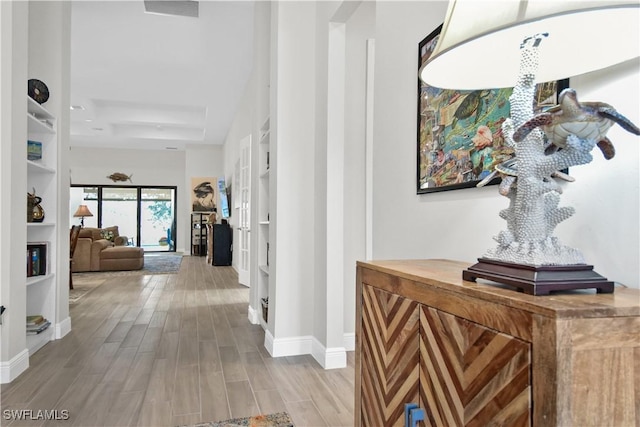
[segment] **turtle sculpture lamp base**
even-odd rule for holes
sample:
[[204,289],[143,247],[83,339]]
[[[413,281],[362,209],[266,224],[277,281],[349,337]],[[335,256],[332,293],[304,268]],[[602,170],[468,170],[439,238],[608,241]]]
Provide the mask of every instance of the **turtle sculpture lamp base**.
[[479,258],[477,263],[463,271],[463,280],[474,281],[479,278],[493,281],[511,286],[531,295],[547,295],[553,291],[561,291],[596,288],[597,293],[613,293],[615,284],[593,271],[593,266],[584,264],[564,265],[554,265],[534,266],[493,260],[485,258]]
[[[463,272],[463,280],[486,279],[516,287],[531,295],[544,295],[552,291],[595,288],[597,292],[610,293],[615,289],[613,283],[593,271],[593,266],[587,264],[580,250],[563,245],[553,233],[556,226],[573,215],[575,211],[572,207],[560,207],[561,188],[554,179],[558,171],[574,166],[588,164],[593,158],[590,151],[598,144],[607,159],[613,157],[614,151],[605,134],[615,122],[631,133],[640,135],[640,129],[609,106],[602,103],[579,103],[573,89],[567,89],[560,95],[559,106],[534,116],[533,107],[535,88],[535,76],[538,64],[538,46],[546,34],[539,34],[522,41],[520,72],[510,100],[511,108],[510,117],[505,120],[502,126],[505,143],[514,148],[514,157],[495,171],[503,176],[498,192],[509,199],[509,206],[500,212],[500,217],[507,222],[507,228],[494,237],[497,246],[488,250],[476,264]],[[563,148],[549,153],[549,144]]]

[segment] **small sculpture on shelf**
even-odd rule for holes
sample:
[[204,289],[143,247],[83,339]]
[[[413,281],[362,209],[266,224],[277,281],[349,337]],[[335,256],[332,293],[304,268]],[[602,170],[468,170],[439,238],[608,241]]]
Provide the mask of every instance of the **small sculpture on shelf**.
[[44,210],[40,204],[43,200],[38,196],[36,196],[35,188],[33,188],[33,193],[27,192],[27,222],[43,222],[45,215]]

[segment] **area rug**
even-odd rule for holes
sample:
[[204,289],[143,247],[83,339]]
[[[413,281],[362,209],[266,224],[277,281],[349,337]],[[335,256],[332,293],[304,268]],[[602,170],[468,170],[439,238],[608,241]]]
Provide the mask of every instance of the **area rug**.
[[178,272],[182,261],[182,254],[145,254],[144,264],[143,268],[139,270],[119,271],[93,272],[85,272],[73,273],[74,280],[77,277],[86,277],[115,276],[138,275],[165,274],[174,274]]
[[256,427],[292,427],[294,426],[288,413],[284,412],[241,418],[238,418],[215,422],[207,422],[183,427],[239,427],[243,426]]
[[[107,278],[91,277],[85,278],[77,278],[74,281],[74,289],[69,289],[69,304],[76,304],[83,297],[105,282]],[[74,273],[74,278],[78,273]]]
[[173,254],[169,255],[163,254],[145,254],[144,266],[142,270],[154,274],[173,273],[177,273],[180,267],[182,260],[182,254]]

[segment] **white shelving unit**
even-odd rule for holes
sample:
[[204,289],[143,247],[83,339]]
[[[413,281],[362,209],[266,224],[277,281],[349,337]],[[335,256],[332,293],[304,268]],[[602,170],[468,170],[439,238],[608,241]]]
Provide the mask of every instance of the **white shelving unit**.
[[46,243],[46,274],[29,277],[25,278],[26,292],[26,315],[41,315],[51,322],[51,326],[36,335],[27,335],[26,340],[29,355],[33,354],[54,337],[56,318],[56,302],[57,280],[56,276],[57,256],[56,252],[58,231],[56,214],[58,210],[58,204],[57,170],[58,160],[57,119],[48,110],[27,96],[27,119],[28,125],[27,132],[28,140],[42,142],[42,160],[27,160],[27,185],[25,190],[30,193],[35,191],[36,195],[42,199],[41,205],[45,213],[44,220],[40,222],[27,222],[27,240],[26,245],[34,243]]
[[[258,196],[258,222],[259,226],[258,235],[258,247],[257,251],[258,263],[258,283],[257,293],[261,304],[264,299],[269,297],[270,276],[269,275],[269,253],[270,231],[270,200],[271,172],[270,153],[271,149],[270,138],[270,122],[268,118],[260,129],[259,152],[259,173]],[[260,322],[265,330],[269,319],[265,319],[261,310]]]

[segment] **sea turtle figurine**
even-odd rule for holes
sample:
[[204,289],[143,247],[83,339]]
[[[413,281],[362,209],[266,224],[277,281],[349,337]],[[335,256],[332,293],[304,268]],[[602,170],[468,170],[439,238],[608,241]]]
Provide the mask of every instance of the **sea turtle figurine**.
[[520,142],[535,128],[540,127],[547,137],[551,144],[547,150],[548,153],[567,146],[567,138],[571,133],[581,139],[597,140],[598,146],[607,160],[613,158],[615,154],[615,149],[611,142],[606,136],[609,129],[616,123],[629,132],[640,136],[640,129],[628,119],[616,111],[611,105],[601,102],[579,102],[575,90],[569,88],[562,91],[559,97],[559,105],[536,115],[524,123],[515,132],[512,139],[516,142]]

